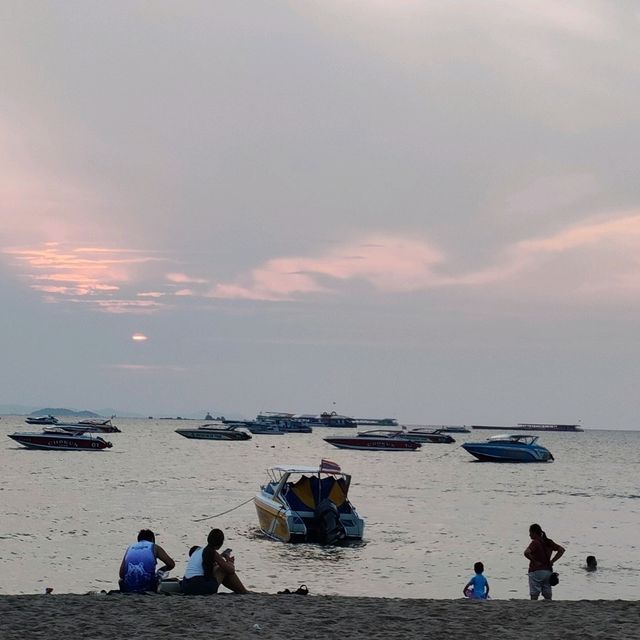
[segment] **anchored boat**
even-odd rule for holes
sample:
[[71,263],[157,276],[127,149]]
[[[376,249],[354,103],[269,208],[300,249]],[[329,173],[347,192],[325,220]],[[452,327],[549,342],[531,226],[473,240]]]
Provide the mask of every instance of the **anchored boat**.
[[219,424],[208,424],[192,429],[188,428],[176,429],[175,432],[189,439],[222,440],[231,441],[249,440],[252,436],[245,431],[238,430],[238,425],[218,423]]
[[269,469],[267,482],[261,487],[254,500],[261,530],[268,536],[284,542],[312,542],[331,545],[362,539],[365,524],[348,498],[351,476],[342,472],[338,465],[324,459],[319,466],[277,466]]
[[81,432],[70,432],[60,427],[54,427],[50,428],[46,428],[41,432],[17,432],[7,435],[20,444],[28,448],[34,449],[51,450],[101,450],[112,447],[112,443],[105,440],[99,436],[87,435]]
[[422,443],[454,443],[455,439],[447,433],[444,433],[442,429],[431,429],[427,427],[417,427],[409,429],[403,426],[403,430],[400,434],[400,437]]
[[409,437],[401,431],[393,430],[374,430],[360,433],[355,436],[337,436],[324,438],[325,441],[336,447],[344,449],[369,450],[414,450],[418,449],[423,445]]
[[537,443],[538,436],[526,434],[503,434],[490,437],[486,442],[469,442],[462,444],[463,448],[480,461],[501,462],[550,462],[554,460],[553,456],[549,450]]

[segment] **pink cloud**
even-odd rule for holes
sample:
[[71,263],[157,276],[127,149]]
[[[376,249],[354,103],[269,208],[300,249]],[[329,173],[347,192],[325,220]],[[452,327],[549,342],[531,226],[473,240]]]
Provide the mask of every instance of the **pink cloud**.
[[183,273],[166,273],[166,278],[169,282],[177,284],[206,284],[208,281],[205,279],[193,277],[187,275]]
[[[495,252],[496,260],[493,264],[461,272],[455,268],[454,260],[428,242],[413,238],[380,235],[370,236],[359,242],[345,244],[325,254],[312,257],[287,257],[271,259],[235,282],[219,283],[208,294],[215,298],[273,301],[287,301],[314,294],[335,293],[350,281],[361,281],[384,293],[398,294],[447,287],[496,287],[510,284],[534,289],[544,283],[548,290],[594,291],[601,287],[596,282],[607,282],[613,287],[628,289],[635,281],[640,289],[640,278],[636,277],[640,247],[640,215],[633,214],[598,220],[585,221],[547,236],[521,240]],[[573,266],[585,260],[595,261],[599,267],[581,278],[579,269]]]
[[[27,279],[33,289],[47,295],[47,302],[80,302],[84,300],[100,310],[122,313],[129,311],[137,313],[159,308],[157,303],[151,304],[136,300],[135,281],[145,276],[142,271],[150,263],[161,261],[160,257],[146,254],[137,250],[83,245],[76,247],[66,243],[47,242],[35,247],[18,247],[8,248],[3,251],[19,276]],[[111,299],[114,292],[121,292],[125,286],[135,290],[130,293],[132,299],[128,301]]]
[[323,256],[279,258],[268,261],[264,266],[253,270],[242,282],[217,284],[210,292],[211,297],[265,300],[288,300],[301,295],[327,293],[333,290],[325,280],[335,280],[339,281],[358,280],[369,283],[377,289],[389,292],[405,292],[425,287],[439,281],[432,269],[443,261],[442,253],[426,242],[402,237],[375,235],[364,238],[361,242],[345,244]]

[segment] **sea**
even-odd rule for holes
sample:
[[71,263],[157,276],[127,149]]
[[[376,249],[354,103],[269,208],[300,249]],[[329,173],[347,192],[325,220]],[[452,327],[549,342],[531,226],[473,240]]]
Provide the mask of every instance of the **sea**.
[[[312,434],[254,435],[252,440],[239,442],[189,440],[174,432],[176,428],[201,425],[198,421],[113,419],[122,432],[104,435],[114,446],[106,451],[68,452],[27,450],[5,436],[17,430],[30,430],[23,417],[5,416],[0,420],[0,560],[3,567],[0,594],[44,593],[47,587],[60,594],[117,589],[118,570],[124,551],[143,527],[156,531],[156,541],[177,563],[172,575],[181,578],[191,545],[204,545],[210,528],[222,528],[235,556],[239,576],[251,590],[273,593],[306,584],[311,594],[450,599],[459,598],[477,560],[483,562],[493,599],[528,598],[526,549],[530,523],[539,523],[550,537],[567,549],[556,566],[561,582],[554,590],[554,599],[639,599],[640,587],[640,431],[586,430],[582,433],[541,433],[539,442],[552,451],[556,461],[545,464],[501,464],[477,462],[459,446],[462,442],[487,439],[491,431],[455,434],[456,444],[425,444],[419,451],[345,451],[330,446],[322,438],[351,430],[316,428]],[[284,464],[316,465],[323,457],[339,464],[352,478],[349,498],[365,521],[364,541],[345,548],[276,542],[261,535],[252,499],[272,465]],[[584,571],[587,555],[597,556],[597,572]]]

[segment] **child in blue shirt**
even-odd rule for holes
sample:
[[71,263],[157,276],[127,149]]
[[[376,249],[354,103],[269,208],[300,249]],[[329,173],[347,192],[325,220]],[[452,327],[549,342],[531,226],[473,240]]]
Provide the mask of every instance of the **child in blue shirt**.
[[476,562],[474,565],[475,574],[463,588],[463,592],[465,596],[474,599],[487,599],[489,594],[489,583],[483,574],[484,570],[484,566],[482,562]]

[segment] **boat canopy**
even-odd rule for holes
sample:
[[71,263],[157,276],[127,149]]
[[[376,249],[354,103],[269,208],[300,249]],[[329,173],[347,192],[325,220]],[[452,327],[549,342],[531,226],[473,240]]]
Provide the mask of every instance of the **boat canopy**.
[[537,440],[538,436],[533,435],[529,434],[498,434],[500,435],[495,435],[488,438],[488,441],[510,441],[517,442],[522,441],[531,444]]
[[347,475],[340,471],[331,471],[321,467],[322,466],[310,466],[288,465],[279,465],[271,468],[272,471],[278,471],[282,473],[310,473],[314,474],[323,473],[336,475]]

